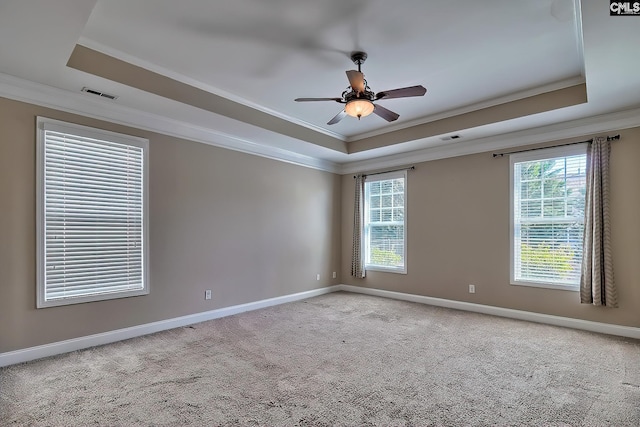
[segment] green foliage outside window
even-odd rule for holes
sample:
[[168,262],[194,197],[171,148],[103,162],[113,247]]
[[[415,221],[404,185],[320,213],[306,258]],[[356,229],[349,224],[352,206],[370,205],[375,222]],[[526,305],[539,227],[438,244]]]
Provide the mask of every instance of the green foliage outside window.
[[574,250],[568,245],[562,245],[552,249],[549,244],[542,244],[533,246],[522,243],[521,248],[520,260],[524,267],[526,264],[528,270],[544,271],[559,273],[570,273],[574,268],[572,262],[575,256]]
[[371,248],[371,264],[377,265],[390,266],[396,266],[402,264],[402,257],[394,252],[377,248]]

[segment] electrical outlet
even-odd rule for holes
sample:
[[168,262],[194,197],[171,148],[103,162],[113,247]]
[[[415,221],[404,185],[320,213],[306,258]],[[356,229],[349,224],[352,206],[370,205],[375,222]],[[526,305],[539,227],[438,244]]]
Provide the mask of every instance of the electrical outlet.
[[205,293],[205,300],[211,300],[212,296],[212,291],[210,290],[206,290]]
[[337,278],[337,273],[335,272],[334,271],[332,276],[334,279]]
[[320,279],[320,274],[317,274],[316,279],[317,280],[319,281]]
[[470,293],[474,294],[476,290],[475,287],[475,285],[471,284],[469,284],[469,293]]

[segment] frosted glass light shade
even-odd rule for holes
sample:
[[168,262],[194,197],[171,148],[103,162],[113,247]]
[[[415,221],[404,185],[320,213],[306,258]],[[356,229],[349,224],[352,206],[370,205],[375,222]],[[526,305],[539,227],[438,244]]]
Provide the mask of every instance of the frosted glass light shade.
[[372,113],[374,109],[374,105],[371,101],[362,99],[357,99],[350,101],[346,104],[345,109],[346,113],[351,116],[360,119],[361,117],[365,117]]

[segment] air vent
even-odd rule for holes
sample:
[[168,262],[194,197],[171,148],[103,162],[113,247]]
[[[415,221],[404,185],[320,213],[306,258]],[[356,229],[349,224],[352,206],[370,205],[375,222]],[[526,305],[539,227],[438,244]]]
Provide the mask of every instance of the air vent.
[[109,94],[93,89],[87,87],[83,87],[82,90],[84,92],[95,95],[105,98],[109,99],[114,100],[118,98],[118,96]]
[[451,136],[447,136],[440,139],[444,141],[458,139],[462,137],[459,135],[449,135]]

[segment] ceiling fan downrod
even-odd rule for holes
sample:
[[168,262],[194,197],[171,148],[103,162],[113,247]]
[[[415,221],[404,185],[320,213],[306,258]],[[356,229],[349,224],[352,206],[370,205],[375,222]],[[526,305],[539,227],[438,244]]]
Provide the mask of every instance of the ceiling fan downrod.
[[353,51],[351,55],[351,59],[358,67],[358,72],[361,72],[361,65],[365,62],[367,58],[367,54],[365,52],[359,51]]

